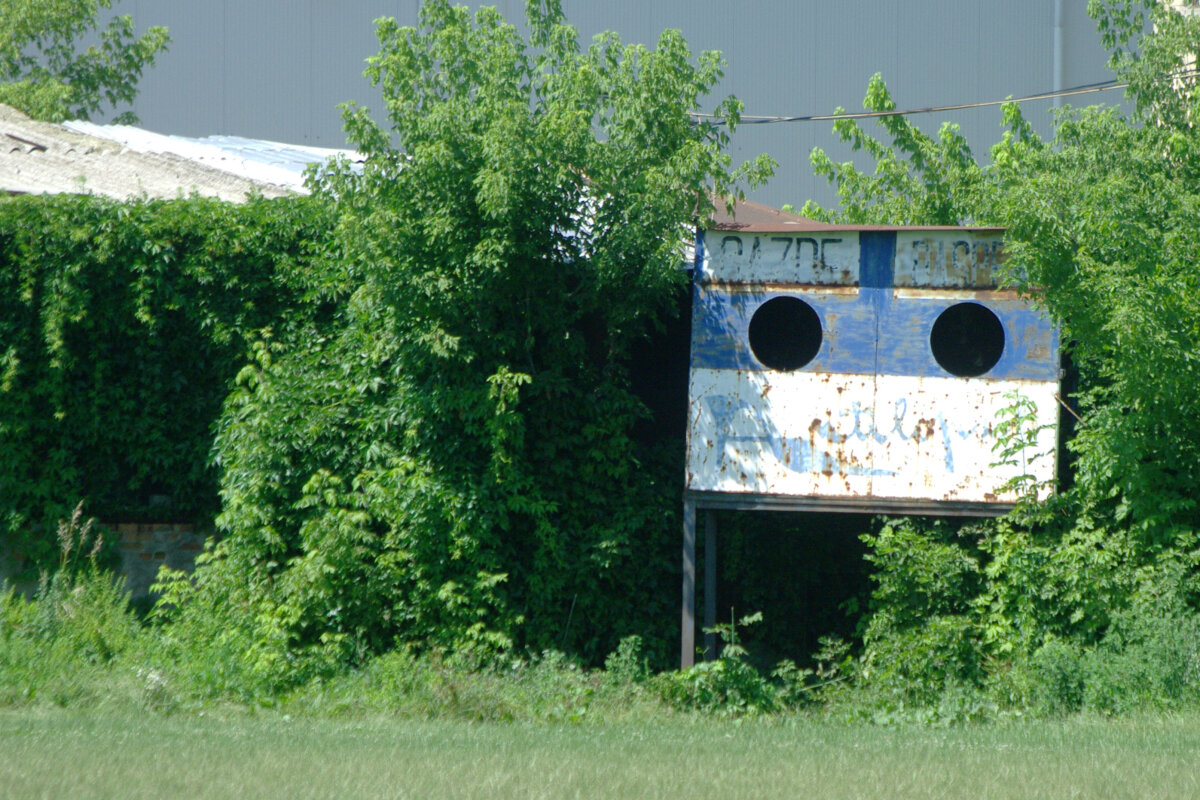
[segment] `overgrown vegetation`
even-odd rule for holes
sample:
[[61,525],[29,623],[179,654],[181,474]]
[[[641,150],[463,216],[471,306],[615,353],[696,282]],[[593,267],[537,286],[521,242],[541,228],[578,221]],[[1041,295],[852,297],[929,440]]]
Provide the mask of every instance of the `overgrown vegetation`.
[[[765,161],[735,171],[722,151],[739,109],[732,98],[720,106],[729,128],[693,123],[688,115],[721,75],[716,54],[694,59],[676,32],[648,51],[605,36],[583,49],[555,2],[530,3],[529,42],[495,13],[426,2],[417,29],[382,21],[368,75],[385,90],[386,127],[351,105],[345,119],[366,166],[334,164],[313,176],[316,198],[230,206],[199,200],[121,205],[87,198],[0,202],[0,357],[0,488],[8,537],[48,571],[32,601],[10,591],[0,598],[0,691],[6,703],[125,701],[166,709],[227,701],[341,715],[365,709],[415,717],[576,722],[638,713],[762,716],[809,708],[841,718],[946,724],[1023,715],[1195,708],[1200,701],[1198,422],[1200,163],[1187,54],[1200,52],[1200,18],[1179,19],[1157,4],[1091,3],[1120,74],[1130,80],[1135,111],[1063,110],[1052,142],[1039,139],[1014,105],[1004,109],[1005,134],[982,166],[952,125],[929,137],[902,117],[882,117],[887,144],[845,119],[834,129],[879,164],[873,175],[814,153],[814,167],[838,184],[842,207],[805,214],[847,222],[999,225],[1008,229],[1009,283],[1038,299],[1060,326],[1079,374],[1071,483],[1042,503],[1032,485],[1014,514],[988,521],[877,520],[861,538],[874,583],[870,598],[844,598],[861,620],[854,636],[823,641],[811,665],[764,666],[742,639],[757,613],[720,627],[722,657],[686,671],[661,673],[675,596],[679,446],[632,433],[648,412],[629,386],[629,349],[671,311],[685,231],[718,194],[768,171]],[[183,515],[216,513],[224,538],[208,547],[194,575],[163,571],[153,618],[139,623],[97,561],[103,554],[77,513],[51,538],[64,496],[88,496],[91,514],[142,514],[164,492]],[[1020,404],[1000,424],[1002,461],[1022,439]],[[893,107],[881,78],[868,86],[867,109]],[[1155,17],[1158,32],[1146,34],[1139,12]]]
[[353,105],[346,109],[347,131],[367,160],[361,170],[337,163],[315,177],[315,190],[336,205],[335,257],[314,269],[315,292],[339,304],[332,322],[262,344],[228,401],[215,446],[222,471],[222,539],[189,581],[176,574],[163,584],[175,626],[203,628],[214,620],[244,639],[259,673],[286,686],[334,664],[354,664],[402,644],[424,649],[512,651],[562,649],[597,662],[626,634],[653,627],[669,606],[679,446],[634,440],[633,427],[647,412],[629,387],[628,349],[666,314],[685,275],[680,269],[688,226],[711,209],[710,192],[728,193],[739,179],[757,180],[770,166],[762,161],[734,171],[722,149],[739,110],[732,98],[719,107],[727,127],[692,124],[689,115],[722,74],[713,52],[694,59],[678,32],[664,32],[655,49],[623,44],[611,33],[582,49],[556,2],[529,3],[529,43],[491,8],[472,14],[443,2],[426,2],[416,29],[379,22],[380,53],[369,61],[367,75],[384,89],[388,128]]
[[6,587],[0,594],[0,700],[5,706],[48,702],[58,705],[86,705],[111,696],[110,683],[115,673],[114,662],[128,652],[145,634],[128,609],[128,600],[122,585],[99,567],[96,558],[103,544],[93,520],[83,521],[78,506],[72,516],[59,523],[57,534],[60,561],[56,571],[44,573],[32,600]]
[[278,657],[283,648],[254,631],[230,629],[219,619],[160,625],[138,619],[130,609],[123,585],[95,563],[99,547],[94,527],[77,513],[59,526],[60,568],[44,575],[33,598],[8,590],[0,596],[0,706],[139,707],[162,713],[237,703],[251,708],[280,707],[294,714],[333,716],[378,714],[477,721],[563,722],[616,721],[694,712],[729,717],[757,716],[814,706],[813,688],[843,679],[847,661],[837,649],[827,652],[817,672],[785,664],[768,678],[746,661],[732,625],[719,631],[727,643],[721,658],[686,671],[654,673],[640,636],[624,637],[599,670],[553,649],[534,653],[499,653],[490,648],[456,650],[398,647],[350,670],[335,660],[323,662],[310,652]]
[[[897,520],[867,538],[876,586],[863,629],[863,649],[855,681],[865,705],[881,713],[977,698],[1000,707],[1058,712],[1089,708],[1106,711],[1187,706],[1198,700],[1198,544],[1197,470],[1200,311],[1194,301],[1200,279],[1197,175],[1200,141],[1190,121],[1196,117],[1192,54],[1200,52],[1200,22],[1155,3],[1093,2],[1088,5],[1113,53],[1112,68],[1130,84],[1131,116],[1109,109],[1064,110],[1056,116],[1056,138],[1042,142],[1012,105],[1003,112],[1008,130],[981,167],[952,124],[931,138],[902,117],[881,118],[891,144],[873,139],[851,120],[836,123],[838,134],[878,163],[873,175],[814,152],[814,167],[836,183],[843,203],[836,212],[806,206],[805,213],[827,219],[858,222],[998,225],[1006,228],[1010,284],[1039,300],[1060,328],[1081,380],[1068,412],[1078,418],[1071,449],[1074,481],[1046,504],[1028,501],[1006,518],[953,529],[941,524]],[[864,101],[870,111],[895,108],[877,76]]]
[[212,429],[239,369],[249,357],[249,342],[268,332],[278,336],[323,312],[320,303],[310,301],[309,264],[325,240],[330,218],[324,204],[302,198],[231,204],[205,199],[119,203],[95,197],[13,197],[0,201],[0,546],[33,571],[53,566],[55,521],[71,513],[73,498],[87,498],[86,512],[109,522],[165,517],[203,523],[217,512],[217,474],[211,465]]

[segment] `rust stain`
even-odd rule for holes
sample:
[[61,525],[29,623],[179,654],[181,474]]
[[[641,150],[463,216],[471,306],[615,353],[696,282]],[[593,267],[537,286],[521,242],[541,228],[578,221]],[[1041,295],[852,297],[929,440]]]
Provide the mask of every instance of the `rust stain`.
[[[837,283],[804,281],[790,282],[765,281],[748,278],[737,280],[702,278],[700,282],[701,287],[706,290],[731,294],[757,294],[763,292],[792,292],[801,291],[824,295],[857,296],[860,288],[855,285],[841,285]],[[854,284],[858,280],[848,269],[841,272],[841,282]]]
[[892,295],[894,299],[929,299],[974,300],[982,302],[995,301],[1012,301],[1021,299],[1019,294],[1016,290],[996,289],[987,289],[965,290],[959,288],[941,287],[930,287],[898,286],[893,289]]

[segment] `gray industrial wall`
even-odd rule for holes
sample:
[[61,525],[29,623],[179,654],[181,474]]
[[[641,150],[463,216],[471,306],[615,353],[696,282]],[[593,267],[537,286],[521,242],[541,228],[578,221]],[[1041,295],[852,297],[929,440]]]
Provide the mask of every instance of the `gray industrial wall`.
[[[568,17],[587,38],[604,29],[617,30],[625,41],[652,43],[663,28],[680,28],[695,51],[719,48],[729,63],[721,94],[733,92],[745,102],[747,115],[828,113],[838,106],[858,110],[870,75],[882,72],[900,108],[970,103],[1055,89],[1055,0],[788,0],[729,2],[710,0],[563,0]],[[144,78],[136,110],[146,128],[187,135],[229,134],[324,146],[344,145],[337,103],[352,99],[377,108],[378,96],[361,76],[364,58],[376,51],[372,19],[389,15],[411,25],[417,18],[419,0],[122,0],[115,11],[132,14],[139,25],[167,24],[174,39],[170,50]],[[734,141],[736,159],[767,151],[781,163],[776,179],[752,198],[773,205],[832,200],[832,191],[810,174],[809,153],[818,144],[843,159],[849,155],[833,139],[829,121],[743,127]],[[1062,6],[1060,83],[1067,87],[1109,79],[1095,27],[1085,14],[1086,0],[1059,0]],[[932,132],[945,120],[959,121],[977,153],[983,154],[999,134],[999,107],[920,116],[921,125]],[[1026,114],[1047,132],[1049,100],[1027,104]],[[499,0],[495,4],[512,21],[523,16],[524,0]],[[1075,98],[1077,104],[1120,101],[1119,91]]]

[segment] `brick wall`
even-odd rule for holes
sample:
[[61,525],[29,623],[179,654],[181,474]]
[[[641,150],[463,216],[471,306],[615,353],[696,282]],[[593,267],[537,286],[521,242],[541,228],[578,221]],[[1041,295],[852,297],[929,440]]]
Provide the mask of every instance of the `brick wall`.
[[197,531],[193,525],[181,523],[118,523],[116,527],[121,563],[120,570],[127,582],[127,589],[133,598],[146,596],[160,566],[165,564],[172,568],[189,571],[193,569],[196,556],[202,551],[204,542],[211,532],[207,531]]

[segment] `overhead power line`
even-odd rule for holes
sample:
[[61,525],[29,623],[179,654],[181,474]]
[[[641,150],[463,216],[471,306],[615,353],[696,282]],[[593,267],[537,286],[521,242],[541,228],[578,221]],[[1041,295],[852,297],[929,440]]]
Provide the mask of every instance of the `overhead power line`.
[[[843,119],[857,119],[902,116],[969,109],[999,105],[1010,102],[1024,102],[1093,93],[1125,88],[1129,85],[1125,82],[1106,81],[1077,86],[1061,90],[999,100],[950,105],[925,107],[903,110],[873,111],[833,114],[787,115],[770,116],[754,115],[742,115],[738,124],[768,124],[809,121],[827,121]],[[707,113],[693,112],[692,116],[697,119],[713,119],[721,122],[717,115]]]

